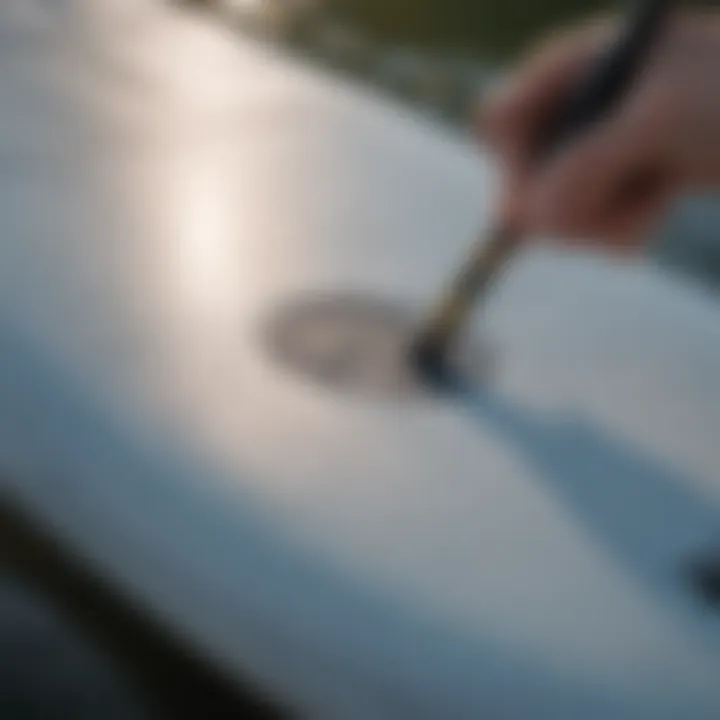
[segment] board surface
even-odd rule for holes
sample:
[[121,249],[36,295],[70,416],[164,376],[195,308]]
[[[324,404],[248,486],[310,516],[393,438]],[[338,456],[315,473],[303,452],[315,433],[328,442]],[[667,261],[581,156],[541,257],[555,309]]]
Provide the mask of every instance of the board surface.
[[256,339],[259,319],[289,299],[310,292],[358,292],[421,310],[448,277],[492,203],[494,169],[475,149],[378,97],[352,89],[187,12],[148,0],[7,0],[0,7],[0,215],[4,229],[0,243],[0,456],[4,487],[63,532],[80,552],[229,669],[251,674],[314,718],[606,718],[710,720],[720,705],[720,618],[702,606],[683,575],[687,562],[719,541],[720,529],[720,303],[708,293],[647,266],[541,250],[526,253],[478,321],[499,362],[491,385],[461,399],[389,404],[325,391],[272,364]]

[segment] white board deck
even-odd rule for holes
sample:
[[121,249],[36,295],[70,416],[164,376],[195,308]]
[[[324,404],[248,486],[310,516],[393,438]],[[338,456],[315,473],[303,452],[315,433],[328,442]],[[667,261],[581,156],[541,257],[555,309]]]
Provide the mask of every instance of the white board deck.
[[463,403],[385,404],[330,395],[276,370],[262,354],[254,335],[257,319],[294,291],[361,290],[424,307],[460,259],[492,201],[494,170],[470,146],[400,112],[395,106],[337,83],[196,17],[150,0],[5,0],[0,7],[0,354],[0,465],[4,488],[64,533],[78,551],[228,669],[261,681],[311,718],[708,719],[717,717],[720,700],[720,618],[702,607],[682,579],[683,563],[718,540],[720,528],[720,304],[711,295],[645,266],[543,251],[529,253],[509,275],[480,322],[502,360],[492,387]]

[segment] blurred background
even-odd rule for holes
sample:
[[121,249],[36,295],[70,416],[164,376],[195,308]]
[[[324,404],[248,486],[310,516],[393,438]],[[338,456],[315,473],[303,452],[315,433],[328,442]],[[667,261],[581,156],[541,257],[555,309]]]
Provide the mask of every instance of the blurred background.
[[547,30],[611,7],[613,3],[600,0],[549,0],[545,2],[481,0],[476,2],[472,0],[186,0],[186,4],[210,7],[222,12],[243,30],[298,50],[315,59],[355,74],[440,116],[458,122],[465,122],[469,105],[498,74],[500,70]]

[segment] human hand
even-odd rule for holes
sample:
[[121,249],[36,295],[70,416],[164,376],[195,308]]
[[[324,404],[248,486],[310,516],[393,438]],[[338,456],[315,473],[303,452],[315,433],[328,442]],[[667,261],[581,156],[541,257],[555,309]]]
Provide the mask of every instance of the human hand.
[[687,190],[720,188],[720,12],[697,12],[675,17],[654,48],[651,57],[625,100],[606,117],[541,165],[535,161],[536,144],[545,124],[617,33],[614,20],[594,21],[549,39],[515,71],[483,108],[480,134],[499,157],[504,171],[503,211],[528,234],[559,239],[568,245],[588,244],[618,251],[638,249],[677,195]]

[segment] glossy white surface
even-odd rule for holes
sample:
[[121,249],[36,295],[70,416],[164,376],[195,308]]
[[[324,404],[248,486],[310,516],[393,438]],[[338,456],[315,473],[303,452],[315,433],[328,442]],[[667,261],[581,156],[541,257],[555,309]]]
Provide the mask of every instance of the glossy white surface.
[[720,618],[702,610],[680,578],[683,562],[720,535],[720,306],[714,298],[646,267],[536,252],[518,264],[488,308],[487,331],[502,358],[501,371],[492,390],[460,403],[391,406],[334,397],[277,372],[262,356],[253,334],[259,317],[295,290],[361,289],[424,306],[462,255],[491,196],[493,173],[469,148],[373,97],[352,91],[196,17],[147,0],[6,0],[0,7],[0,215],[3,231],[0,243],[0,462],[6,487],[56,525],[101,568],[229,668],[255,676],[314,718],[715,718],[720,704]]

